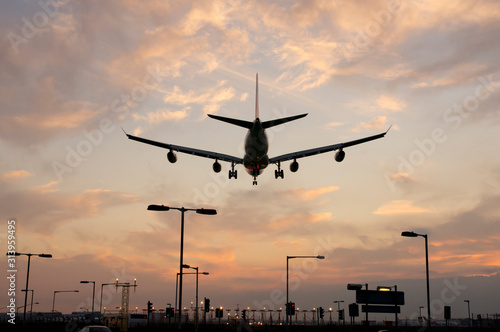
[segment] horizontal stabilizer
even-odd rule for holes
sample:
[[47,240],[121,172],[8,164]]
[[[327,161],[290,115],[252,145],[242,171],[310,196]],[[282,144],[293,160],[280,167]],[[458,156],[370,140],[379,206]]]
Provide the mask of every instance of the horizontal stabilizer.
[[300,115],[283,118],[267,121],[262,122],[262,126],[264,130],[265,129],[278,125],[288,122],[305,117],[308,114],[306,113],[307,114],[302,114]]
[[253,122],[246,121],[232,118],[230,118],[219,116],[208,114],[209,117],[217,120],[225,122],[242,127],[249,129],[251,129],[253,125]]

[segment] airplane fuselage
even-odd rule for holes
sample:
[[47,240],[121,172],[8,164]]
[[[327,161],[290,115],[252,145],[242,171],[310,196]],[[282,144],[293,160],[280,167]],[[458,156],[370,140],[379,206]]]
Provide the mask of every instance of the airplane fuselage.
[[243,158],[243,164],[247,172],[251,175],[255,177],[261,174],[265,168],[269,165],[268,149],[269,145],[266,133],[259,118],[255,118],[252,128],[248,132],[245,139],[245,154]]

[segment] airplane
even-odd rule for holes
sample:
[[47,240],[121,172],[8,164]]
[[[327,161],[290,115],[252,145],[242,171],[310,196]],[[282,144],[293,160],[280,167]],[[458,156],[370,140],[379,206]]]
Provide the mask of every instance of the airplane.
[[278,167],[275,171],[275,179],[284,178],[284,173],[281,167],[281,163],[286,161],[293,160],[290,166],[290,172],[296,172],[299,167],[297,159],[337,150],[334,159],[338,162],[342,162],[345,157],[345,148],[363,143],[384,137],[390,128],[385,132],[375,135],[351,141],[310,149],[289,153],[274,157],[269,158],[268,153],[269,144],[265,130],[271,127],[299,119],[305,117],[308,113],[266,121],[261,121],[259,117],[258,82],[258,73],[256,79],[255,112],[255,118],[253,122],[231,118],[208,114],[210,118],[225,122],[248,129],[245,141],[245,154],[242,158],[220,153],[186,147],[151,140],[135,136],[125,133],[129,139],[169,150],[167,154],[167,158],[170,163],[175,163],[177,160],[176,152],[184,153],[207,158],[214,159],[213,171],[217,173],[221,172],[221,165],[218,161],[222,161],[231,163],[231,169],[228,174],[229,178],[237,179],[238,174],[235,166],[242,163],[245,169],[253,178],[253,185],[257,185],[257,177],[266,169],[269,164],[274,164]]

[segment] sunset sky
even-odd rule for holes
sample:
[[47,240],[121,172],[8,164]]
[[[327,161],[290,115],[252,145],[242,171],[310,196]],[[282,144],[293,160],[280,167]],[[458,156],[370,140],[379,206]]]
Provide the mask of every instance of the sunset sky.
[[[491,314],[500,312],[500,145],[500,8],[497,1],[429,1],[421,0],[295,1],[111,1],[4,1],[0,6],[0,208],[5,235],[8,220],[15,219],[17,252],[50,253],[53,259],[31,257],[30,288],[35,290],[36,311],[51,311],[53,291],[79,289],[79,294],[57,294],[56,311],[69,312],[89,308],[92,286],[78,283],[82,280],[95,280],[98,292],[102,283],[137,280],[138,287],[129,306],[145,309],[148,299],[159,309],[174,303],[176,274],[179,269],[180,211],[147,212],[148,204],[217,209],[216,217],[186,213],[184,262],[211,274],[200,278],[200,298],[209,297],[213,306],[284,308],[286,255],[325,255],[326,260],[290,260],[291,298],[299,308],[333,307],[333,299],[354,302],[354,293],[346,290],[346,283],[368,283],[371,288],[391,282],[407,294],[402,316],[413,317],[419,306],[425,306],[425,239],[400,237],[406,229],[428,235],[433,316],[442,319],[442,304],[452,306],[452,317],[466,317],[466,299],[470,299],[473,313]],[[155,140],[242,157],[245,129],[207,118],[211,114],[253,121],[256,72],[259,76],[260,117],[262,121],[305,113],[308,117],[269,129],[269,157],[378,134],[393,126],[385,138],[346,149],[345,161],[336,163],[332,152],[299,160],[300,170],[292,174],[286,162],[284,179],[274,179],[274,165],[268,166],[255,187],[241,165],[237,167],[239,179],[228,181],[228,163],[218,175],[212,171],[212,160],[178,153],[178,163],[169,164],[165,150],[128,140],[122,131]],[[27,256],[17,257],[17,305],[23,306]],[[194,299],[194,278],[186,275],[183,302],[188,306]],[[111,309],[120,305],[120,295],[110,286],[104,305]],[[0,299],[6,306],[8,283],[4,277]],[[7,236],[1,237],[0,244],[7,252]]]

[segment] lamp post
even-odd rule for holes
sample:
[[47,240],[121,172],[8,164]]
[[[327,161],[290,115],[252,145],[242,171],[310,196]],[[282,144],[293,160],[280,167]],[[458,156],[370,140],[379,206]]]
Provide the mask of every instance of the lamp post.
[[339,315],[338,316],[338,322],[340,327],[340,303],[342,303],[345,301],[343,300],[336,300],[334,301],[333,302],[333,303],[337,303],[338,305],[338,311]]
[[55,311],[55,299],[56,293],[69,292],[74,292],[76,293],[80,291],[78,290],[65,290],[61,291],[54,291],[53,300],[53,302],[52,313],[56,312]]
[[116,283],[105,283],[101,284],[100,303],[100,309],[99,314],[100,312],[100,317],[102,317],[102,300],[103,290],[103,286],[110,285],[116,285]]
[[195,330],[197,330],[198,326],[198,318],[199,320],[198,313],[198,291],[198,276],[199,268],[190,266],[191,265],[184,264],[183,268],[187,268],[194,269],[196,272],[196,294],[195,319]]
[[301,258],[324,259],[326,257],[319,255],[315,256],[287,256],[286,273],[286,304],[285,308],[288,308],[288,310],[285,310],[286,322],[287,329],[290,324],[288,323],[291,323],[291,318],[289,321],[289,311],[291,308],[289,301],[289,261],[290,259]]
[[[176,278],[176,291],[174,307],[177,305],[178,287],[178,281],[180,273],[177,273]],[[183,275],[190,274],[197,274],[196,272],[187,272],[182,274],[185,274]],[[198,274],[200,274],[205,275],[209,275],[209,272],[202,272]],[[176,308],[174,308],[174,311],[176,311]]]
[[32,319],[32,315],[33,303],[34,294],[34,290],[28,290],[24,289],[20,291],[25,292],[32,292],[30,308],[30,320]]
[[463,301],[467,303],[468,311],[468,327],[472,326],[471,325],[470,312],[470,300],[465,300]]
[[182,320],[182,292],[183,270],[183,257],[184,235],[184,213],[187,211],[194,211],[199,214],[208,215],[216,215],[217,211],[214,209],[187,209],[183,207],[179,208],[175,207],[170,207],[162,205],[149,205],[147,209],[151,211],[168,211],[171,209],[181,211],[181,229],[180,252],[180,256],[179,289],[179,293],[178,306],[179,314],[178,312],[179,318],[178,323],[180,328]]
[[92,312],[91,316],[93,317],[94,313],[94,309],[95,295],[95,281],[80,281],[80,283],[84,284],[93,283],[93,291],[92,308]]
[[401,233],[401,236],[406,237],[417,237],[419,236],[424,237],[425,241],[425,247],[426,269],[426,275],[427,297],[427,306],[428,316],[427,327],[429,332],[430,332],[431,328],[431,319],[430,298],[429,276],[429,271],[428,250],[428,238],[427,234],[420,234],[410,231],[405,231]]
[[[36,256],[44,258],[52,258],[52,254],[39,254],[25,253],[13,252],[9,251],[8,253],[7,251],[7,256],[17,256],[24,255],[28,256],[27,276],[26,279],[26,286],[25,288],[27,291],[28,287],[29,281],[30,261],[31,256]],[[23,317],[24,321],[26,318],[27,295],[27,292],[25,294],[24,312]]]

